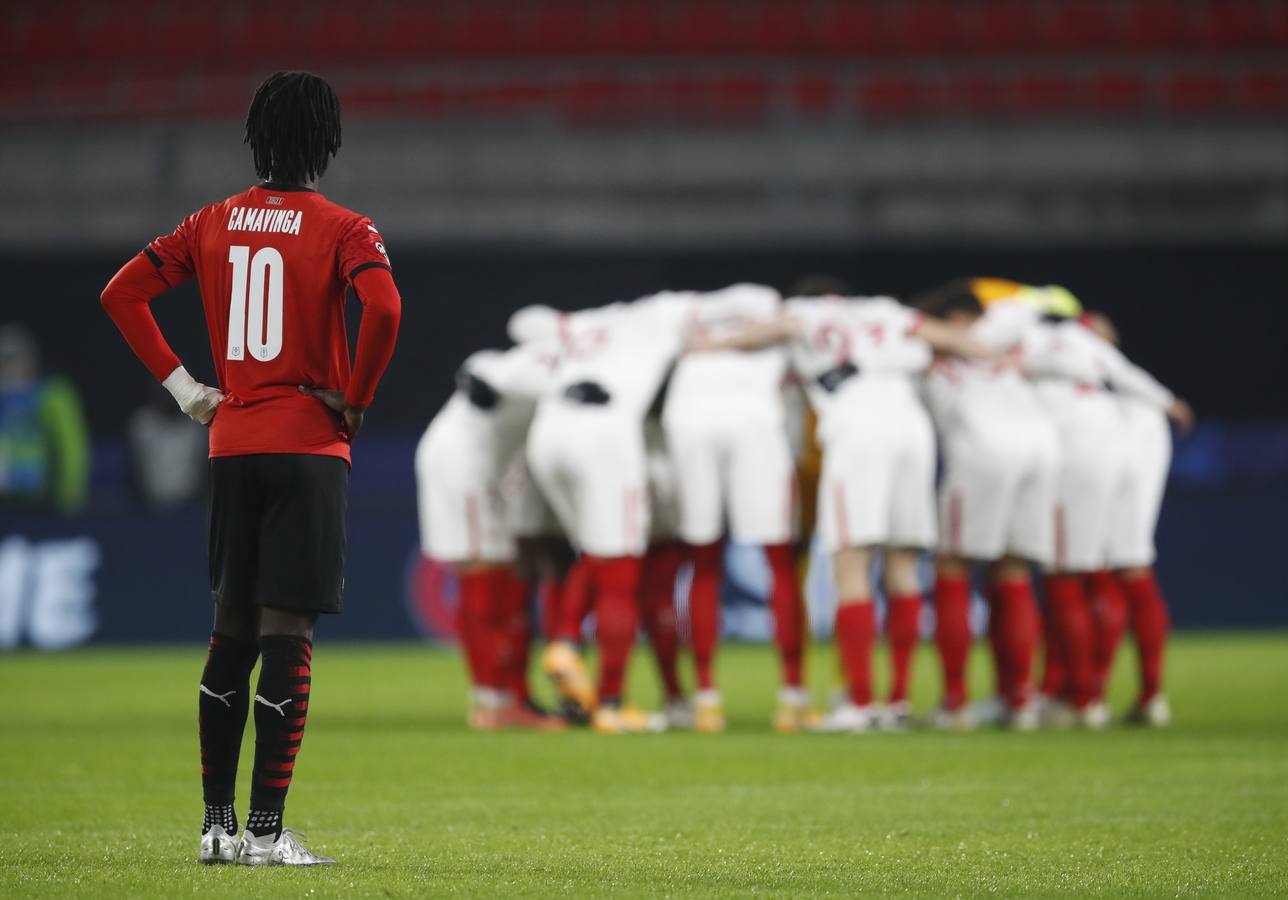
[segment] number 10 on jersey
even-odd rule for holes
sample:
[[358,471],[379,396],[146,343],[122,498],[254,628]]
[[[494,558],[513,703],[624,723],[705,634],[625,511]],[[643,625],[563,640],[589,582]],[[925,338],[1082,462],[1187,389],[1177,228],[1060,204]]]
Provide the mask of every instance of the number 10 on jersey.
[[264,362],[277,358],[282,348],[283,304],[283,260],[279,251],[271,247],[262,247],[251,258],[249,246],[230,246],[229,261],[232,266],[232,282],[226,359],[238,361],[248,356]]

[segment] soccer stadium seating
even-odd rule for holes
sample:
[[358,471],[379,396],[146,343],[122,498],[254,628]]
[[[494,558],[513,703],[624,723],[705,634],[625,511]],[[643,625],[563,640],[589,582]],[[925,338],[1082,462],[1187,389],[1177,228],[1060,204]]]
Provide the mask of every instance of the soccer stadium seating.
[[806,117],[852,113],[908,118],[958,115],[1067,116],[1136,113],[1176,116],[1202,114],[1275,115],[1288,108],[1288,4],[1277,0],[850,0],[654,2],[563,0],[533,4],[393,0],[364,5],[334,2],[233,2],[178,5],[152,0],[54,2],[11,10],[0,25],[0,45],[8,62],[0,75],[0,122],[128,119],[162,115],[218,118],[239,112],[248,80],[280,64],[324,69],[343,86],[348,112],[373,115],[478,116],[552,111],[575,120],[629,117],[757,118],[784,111]]

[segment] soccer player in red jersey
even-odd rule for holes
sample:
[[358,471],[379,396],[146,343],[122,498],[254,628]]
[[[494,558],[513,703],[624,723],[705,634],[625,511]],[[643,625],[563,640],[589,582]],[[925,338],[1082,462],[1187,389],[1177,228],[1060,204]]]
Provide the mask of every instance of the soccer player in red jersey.
[[[305,72],[278,72],[259,85],[248,112],[245,136],[262,183],[191,214],[171,234],[156,238],[116,274],[102,293],[102,304],[138,357],[194,420],[209,425],[212,489],[209,546],[214,625],[198,697],[202,778],[206,813],[198,858],[203,863],[236,862],[249,865],[308,865],[334,862],[302,848],[282,826],[282,814],[309,705],[312,640],[318,614],[341,612],[350,446],[393,350],[402,306],[382,238],[368,218],[328,201],[316,187],[341,142],[340,101],[325,80]],[[148,306],[158,295],[193,277],[199,283],[218,379],[218,389],[195,382],[163,337]],[[249,816],[241,836],[233,806],[238,756],[253,697],[256,743]],[[352,368],[344,323],[345,294],[350,287],[365,306]],[[257,686],[250,689],[250,672],[262,658]]]

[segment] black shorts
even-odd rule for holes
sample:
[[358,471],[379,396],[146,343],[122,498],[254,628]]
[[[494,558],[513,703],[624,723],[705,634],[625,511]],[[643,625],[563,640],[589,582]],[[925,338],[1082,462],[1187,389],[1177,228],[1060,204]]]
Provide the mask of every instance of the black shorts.
[[343,603],[343,573],[346,538],[348,463],[339,457],[312,454],[256,454],[211,459],[211,505],[209,525],[209,558],[212,599],[220,604],[330,613],[340,613]]

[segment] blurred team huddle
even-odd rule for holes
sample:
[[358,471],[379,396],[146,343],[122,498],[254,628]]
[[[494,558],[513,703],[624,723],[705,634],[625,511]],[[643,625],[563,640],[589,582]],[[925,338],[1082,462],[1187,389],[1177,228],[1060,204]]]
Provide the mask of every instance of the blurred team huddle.
[[[763,548],[781,683],[771,724],[778,731],[860,732],[926,726],[960,731],[989,723],[1019,729],[1109,725],[1104,685],[1129,627],[1138,649],[1139,690],[1125,720],[1162,726],[1171,718],[1161,683],[1169,614],[1153,573],[1154,534],[1171,455],[1170,421],[1183,431],[1194,425],[1191,408],[1121,353],[1113,325],[1063,288],[980,278],[960,279],[912,298],[860,297],[825,276],[802,280],[786,299],[770,287],[742,283],[712,292],[671,291],[576,312],[529,306],[509,318],[510,349],[476,351],[460,367],[455,391],[421,438],[415,460],[423,554],[452,568],[458,578],[460,637],[473,688],[469,721],[475,727],[561,729],[574,722],[608,735],[689,727],[708,734],[725,730],[725,714],[713,664],[719,638],[724,539]],[[831,560],[840,679],[828,710],[816,710],[803,676],[807,631],[800,575],[812,541]],[[933,558],[934,639],[944,679],[938,706],[915,720],[909,706],[909,681],[927,592],[920,565],[928,552]],[[641,629],[655,657],[667,701],[658,711],[641,711],[623,697],[626,668]],[[973,583],[989,602],[987,637],[995,672],[994,696],[967,697]],[[557,715],[534,705],[527,688],[533,585],[545,649],[540,663],[562,698]],[[873,651],[882,630],[890,649],[889,695],[875,696]],[[585,624],[593,616],[598,672],[593,678],[581,654]],[[689,695],[679,672],[682,637],[692,658],[696,690]],[[682,585],[687,625],[677,620],[677,585]]]

